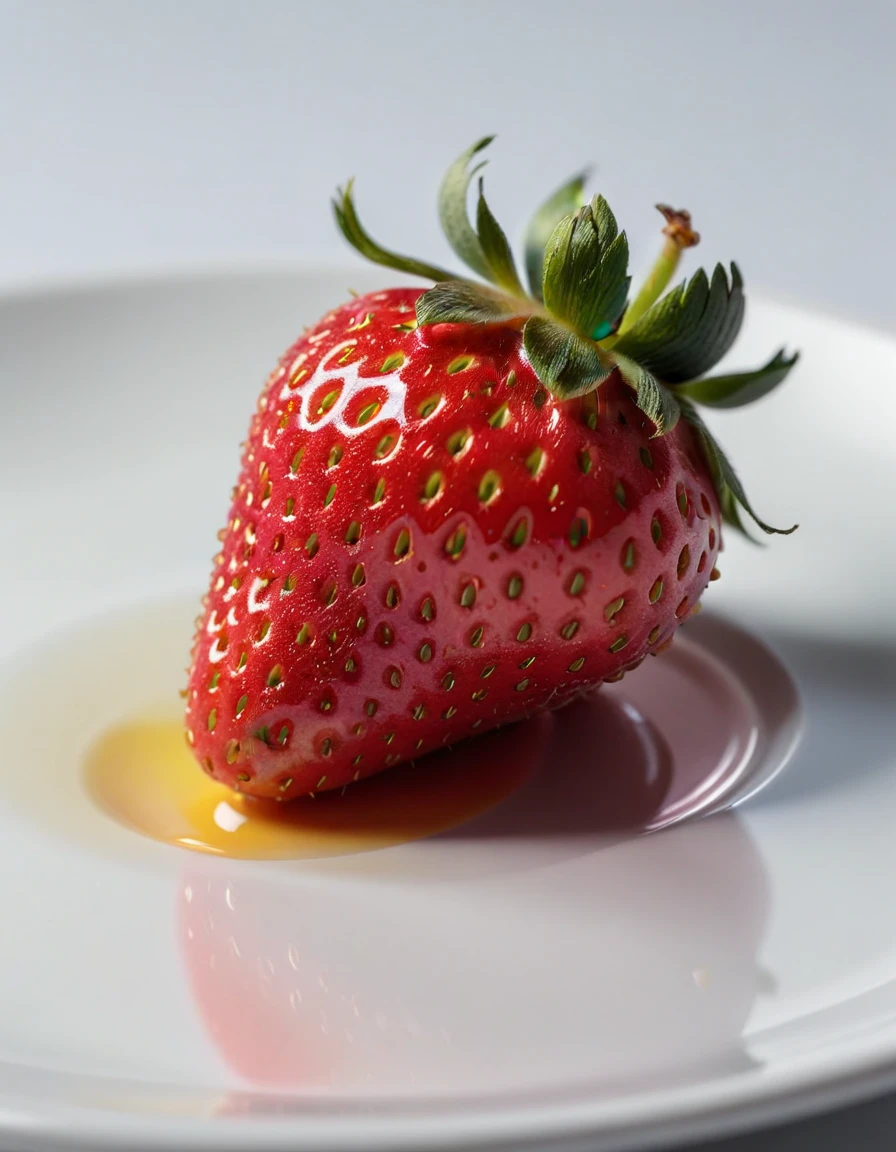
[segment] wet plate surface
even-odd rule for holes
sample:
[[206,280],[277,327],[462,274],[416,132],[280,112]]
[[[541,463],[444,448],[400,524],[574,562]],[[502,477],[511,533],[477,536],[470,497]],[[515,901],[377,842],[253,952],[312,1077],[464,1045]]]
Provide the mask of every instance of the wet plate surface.
[[[184,763],[172,695],[180,684],[194,596],[205,584],[209,539],[245,420],[246,399],[295,328],[343,293],[342,276],[324,273],[140,285],[0,302],[0,491],[16,559],[0,576],[0,713],[8,767],[0,839],[8,945],[0,954],[0,1145],[251,1148],[640,1147],[796,1112],[896,1080],[896,931],[878,879],[894,873],[896,625],[871,610],[886,594],[896,550],[856,491],[881,492],[889,441],[871,430],[853,444],[830,404],[805,405],[804,390],[833,399],[841,364],[861,367],[884,412],[896,351],[886,340],[790,309],[755,305],[742,357],[786,337],[806,350],[805,365],[777,401],[774,426],[747,412],[718,430],[746,471],[760,433],[765,462],[750,475],[758,504],[804,522],[800,534],[761,554],[731,544],[703,614],[666,655],[591,700],[454,750],[395,781],[371,781],[364,806],[346,795],[283,821],[220,792]],[[853,482],[793,472],[788,427],[811,437],[817,461],[854,460]],[[825,525],[836,517],[841,546],[832,557]],[[736,812],[680,822],[737,803]]]

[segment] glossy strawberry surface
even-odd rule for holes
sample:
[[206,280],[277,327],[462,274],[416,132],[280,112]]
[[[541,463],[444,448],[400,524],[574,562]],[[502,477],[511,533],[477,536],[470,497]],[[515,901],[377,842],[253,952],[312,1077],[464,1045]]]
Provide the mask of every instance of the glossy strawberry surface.
[[692,428],[683,421],[660,439],[617,372],[587,396],[561,402],[544,389],[527,360],[515,326],[416,325],[414,307],[421,290],[404,287],[353,300],[324,317],[286,352],[264,387],[243,453],[242,466],[194,649],[187,704],[187,737],[206,772],[246,793],[285,799],[333,788],[546,707],[554,707],[634,666],[665,643],[694,609],[713,572],[721,538],[717,495]]

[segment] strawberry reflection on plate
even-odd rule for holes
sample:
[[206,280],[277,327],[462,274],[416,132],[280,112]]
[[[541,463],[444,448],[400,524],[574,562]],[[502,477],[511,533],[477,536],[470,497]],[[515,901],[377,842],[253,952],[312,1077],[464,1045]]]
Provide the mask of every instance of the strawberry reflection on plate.
[[[177,907],[187,975],[199,1015],[222,1056],[245,1085],[228,1100],[227,1110],[288,1107],[292,1098],[474,1094],[487,1073],[489,1088],[527,1091],[580,1083],[583,1071],[600,1084],[618,1088],[634,1077],[672,1083],[696,1066],[727,1071],[745,1059],[741,1035],[759,985],[757,956],[767,915],[767,885],[762,862],[741,821],[726,815],[644,838],[630,834],[652,821],[673,785],[671,760],[652,754],[619,707],[598,700],[577,704],[562,715],[567,730],[588,730],[590,708],[603,708],[602,728],[628,744],[626,773],[581,743],[563,777],[565,805],[545,803],[544,771],[493,812],[445,836],[349,860],[264,869],[227,860],[192,858],[184,873]],[[570,1037],[589,1037],[587,1051]]]

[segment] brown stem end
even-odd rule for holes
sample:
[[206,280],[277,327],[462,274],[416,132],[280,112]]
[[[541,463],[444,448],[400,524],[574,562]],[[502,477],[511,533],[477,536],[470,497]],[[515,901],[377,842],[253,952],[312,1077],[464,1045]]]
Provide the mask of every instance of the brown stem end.
[[692,247],[698,244],[701,235],[692,228],[691,215],[687,210],[677,210],[663,204],[657,204],[656,207],[666,220],[666,226],[663,230],[663,234],[673,241],[680,250]]

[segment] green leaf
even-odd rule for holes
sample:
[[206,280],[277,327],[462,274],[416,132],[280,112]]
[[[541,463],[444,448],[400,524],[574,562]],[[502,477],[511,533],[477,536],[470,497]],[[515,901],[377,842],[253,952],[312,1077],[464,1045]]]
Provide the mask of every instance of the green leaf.
[[681,414],[679,404],[670,390],[662,384],[646,369],[642,365],[614,353],[620,373],[625,381],[636,392],[635,401],[638,407],[656,427],[655,437],[661,436],[671,431],[677,423]]
[[763,532],[770,534],[789,534],[796,530],[797,525],[784,529],[778,529],[767,524],[756,514],[747,497],[741,481],[721,447],[709,431],[694,406],[686,399],[680,397],[679,402],[682,416],[694,429],[704,451],[716,488],[725,521],[740,531],[744,531],[739,512],[740,507],[746,512]]
[[709,282],[704,271],[700,268],[690,281],[679,284],[650,308],[638,322],[615,342],[614,349],[644,365],[667,381],[671,381],[675,366],[681,359],[681,350],[687,352],[688,346],[693,342],[710,294]]
[[733,528],[747,539],[756,544],[760,543],[747,529],[743,522],[739,506],[730,489],[726,488],[720,500],[721,513],[723,522]]
[[713,281],[718,277],[723,278],[727,294],[727,302],[724,318],[717,328],[715,340],[707,340],[705,357],[698,365],[698,370],[694,375],[702,375],[713,367],[730,350],[740,331],[744,317],[745,305],[742,276],[736,263],[732,262],[730,266],[731,285],[729,289],[723,266],[717,265],[713,277]]
[[568,399],[582,395],[595,389],[609,376],[615,366],[612,360],[592,341],[582,337],[564,326],[542,316],[529,316],[523,331],[524,347],[529,360],[540,381],[559,399]]
[[[590,208],[584,205],[576,212],[565,217],[558,222],[548,241],[545,251],[543,269],[542,298],[552,314],[565,320],[575,309],[575,295],[571,277],[566,268],[576,257],[578,250],[583,249],[586,240],[591,239],[597,244],[596,232],[583,232],[584,239],[574,246],[573,241],[577,226],[584,220],[590,219]],[[596,260],[592,260],[592,267],[596,266],[599,271],[599,248]]]
[[638,322],[615,341],[614,349],[644,365],[666,383],[677,384],[692,380],[710,369],[727,352],[737,336],[743,319],[744,303],[741,276],[735,264],[731,265],[731,285],[722,266],[716,265],[711,282],[702,268],[688,281],[677,286],[650,308]]
[[525,238],[525,262],[527,278],[532,296],[542,300],[542,279],[545,248],[556,226],[564,217],[575,213],[581,204],[584,193],[584,185],[589,173],[583,172],[576,175],[551,195],[541,206],[530,221]]
[[453,250],[462,261],[475,272],[486,279],[490,278],[489,265],[478,235],[470,223],[467,203],[469,186],[473,179],[482,168],[485,162],[470,168],[472,159],[490,144],[495,137],[491,136],[481,139],[463,153],[449,168],[442,182],[439,193],[439,213],[443,230]]
[[719,408],[731,408],[746,405],[762,398],[783,382],[799,358],[799,354],[795,353],[788,358],[782,348],[766,365],[753,371],[699,379],[680,386],[678,391],[696,403]]
[[454,274],[435,266],[390,251],[377,244],[361,225],[355,207],[353,197],[353,180],[348,180],[345,189],[338,189],[332,206],[337,223],[349,243],[365,258],[375,263],[400,271],[437,281],[444,281],[454,278]]
[[602,244],[606,246],[612,242],[619,234],[617,221],[605,198],[601,195],[595,195],[590,202],[592,213]]
[[488,278],[504,291],[514,295],[525,296],[525,290],[520,282],[511,248],[506,236],[491,211],[484,197],[482,178],[480,179],[477,213],[477,227],[480,244],[489,268]]
[[[601,276],[602,284],[602,297],[592,305],[601,318],[599,325],[615,323],[624,308],[630,285],[628,270],[629,249],[625,232],[619,233],[615,217],[603,196],[595,196],[591,202],[592,211],[602,246]],[[597,339],[597,333],[592,329],[592,338]]]
[[543,299],[551,313],[574,327],[581,335],[594,339],[599,338],[614,323],[623,307],[629,284],[627,273],[628,245],[624,234],[619,235],[615,219],[602,197],[560,221],[553,232],[546,248],[543,272]]
[[440,323],[457,323],[490,324],[505,322],[525,314],[525,301],[506,296],[487,286],[465,281],[452,280],[440,283],[420,296],[416,304],[417,323],[422,326]]

